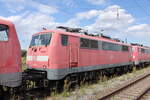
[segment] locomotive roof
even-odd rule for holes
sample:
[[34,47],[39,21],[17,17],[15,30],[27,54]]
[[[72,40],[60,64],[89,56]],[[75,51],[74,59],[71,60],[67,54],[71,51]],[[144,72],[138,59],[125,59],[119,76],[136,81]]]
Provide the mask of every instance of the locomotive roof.
[[4,24],[10,26],[14,25],[13,24],[12,22],[7,20],[1,19],[0,20],[0,24]]
[[78,33],[67,32],[62,30],[44,30],[35,34],[33,34],[33,36],[39,34],[43,34],[47,32],[55,33],[67,35],[79,37],[91,39],[99,40],[107,42],[109,42],[117,44],[130,46],[132,45],[125,43],[115,41],[117,40],[109,39],[97,36],[93,37],[95,36],[90,36]]
[[146,46],[145,46],[133,45],[135,47],[146,49],[150,49],[150,47]]

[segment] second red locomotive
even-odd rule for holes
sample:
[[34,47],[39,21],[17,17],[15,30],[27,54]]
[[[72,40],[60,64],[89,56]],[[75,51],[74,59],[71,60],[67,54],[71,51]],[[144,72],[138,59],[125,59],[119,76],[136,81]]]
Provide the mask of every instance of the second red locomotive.
[[[80,34],[76,33],[76,30],[72,29],[70,29],[70,31],[54,30],[44,30],[41,32],[34,34],[32,37],[31,43],[28,50],[27,55],[27,65],[29,66],[28,70],[34,76],[38,77],[42,77],[42,79],[55,80],[60,80],[69,75],[76,73],[88,72],[98,70],[107,69],[120,68],[124,68],[123,66],[129,67],[133,64],[132,49],[132,45],[124,43],[114,39],[110,39],[110,38],[105,36],[97,37]],[[66,29],[69,30],[67,27]]]

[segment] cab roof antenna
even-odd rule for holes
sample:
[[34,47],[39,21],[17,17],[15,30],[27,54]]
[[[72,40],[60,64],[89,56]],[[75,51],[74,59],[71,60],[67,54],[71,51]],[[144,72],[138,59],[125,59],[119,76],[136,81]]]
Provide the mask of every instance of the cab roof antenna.
[[43,25],[42,24],[42,28],[43,30],[47,30],[47,27]]

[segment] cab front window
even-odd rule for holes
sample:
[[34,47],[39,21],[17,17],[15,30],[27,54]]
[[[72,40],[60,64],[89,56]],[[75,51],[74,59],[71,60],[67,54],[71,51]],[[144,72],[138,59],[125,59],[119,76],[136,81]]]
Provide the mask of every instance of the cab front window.
[[8,33],[9,29],[7,25],[4,25],[0,24],[0,41],[8,41]]
[[46,46],[50,44],[50,42],[52,34],[39,34],[41,35],[37,35],[33,36],[30,44],[30,48],[32,46],[41,46],[45,45]]

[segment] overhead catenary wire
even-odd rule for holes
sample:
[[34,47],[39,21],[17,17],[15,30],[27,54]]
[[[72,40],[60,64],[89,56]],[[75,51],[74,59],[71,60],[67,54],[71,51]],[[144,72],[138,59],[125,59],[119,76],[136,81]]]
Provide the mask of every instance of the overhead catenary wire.
[[135,0],[135,4],[145,13],[149,18],[150,16],[150,15],[147,11],[143,6],[139,4],[137,0]]

